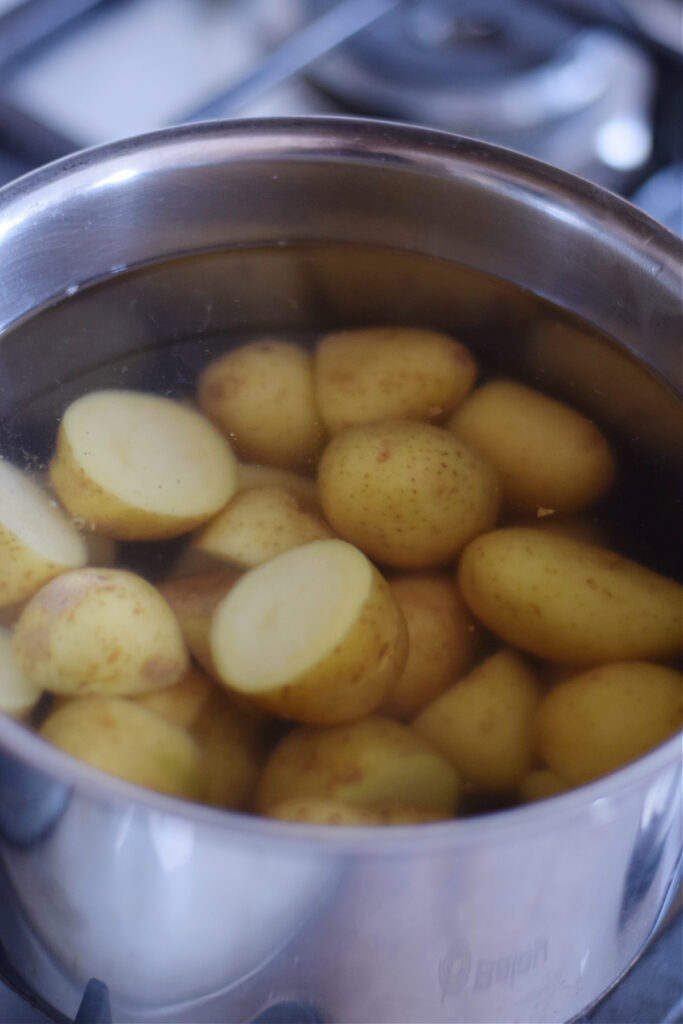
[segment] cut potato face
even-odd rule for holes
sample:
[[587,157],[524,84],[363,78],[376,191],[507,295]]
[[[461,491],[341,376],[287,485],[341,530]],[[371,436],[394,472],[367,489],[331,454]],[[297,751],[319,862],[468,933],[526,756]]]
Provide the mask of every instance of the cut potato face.
[[356,545],[372,559],[396,568],[431,568],[450,561],[474,536],[493,527],[498,516],[500,497],[497,475],[487,462],[447,430],[424,423],[396,420],[349,428],[336,435],[323,452],[319,466],[318,483],[324,515],[338,535]]
[[86,545],[76,528],[56,502],[33,480],[19,469],[0,457],[0,608],[20,603],[30,597],[47,581],[62,572],[85,565],[88,557]]
[[116,697],[92,696],[69,701],[50,714],[41,727],[40,734],[45,740],[94,767],[125,780],[163,793],[194,800],[203,800],[206,788],[205,764],[199,747],[184,730],[166,719],[131,701]]
[[179,625],[169,605],[152,585],[137,575],[123,570],[85,568],[61,575],[44,586],[24,608],[14,628],[13,651],[19,670],[35,685],[55,693],[69,695],[104,694],[132,694],[165,688],[177,682],[188,668],[188,656]]
[[534,713],[542,695],[542,690],[533,673],[520,656],[512,651],[504,650],[488,658],[424,709],[413,722],[414,728],[429,741],[454,765],[462,777],[482,792],[513,792],[533,767],[536,751]]
[[54,489],[67,510],[90,528],[117,539],[137,540],[168,538],[186,533],[215,515],[227,502],[236,489],[236,460],[226,439],[204,416],[170,399],[147,394],[122,391],[100,391],[83,396],[67,407],[58,431],[56,452],[49,468]]
[[499,471],[505,503],[518,514],[535,515],[541,509],[561,516],[574,514],[594,504],[609,488],[615,476],[614,458],[605,438],[591,421],[569,406],[525,385],[509,380],[493,380],[472,392],[450,420],[450,428],[487,458]]
[[36,704],[42,693],[42,689],[28,679],[17,665],[12,652],[12,631],[0,625],[0,712],[19,718],[29,713]]
[[309,542],[334,537],[333,532],[317,508],[284,486],[271,484],[252,487],[235,495],[223,510],[204,529],[193,543],[193,547],[197,550],[241,568],[251,568],[293,548]]
[[432,572],[400,573],[389,581],[393,593],[405,617],[408,630],[409,650],[407,662],[399,681],[381,708],[382,714],[407,722],[453,683],[472,661],[479,634],[471,615],[449,574]]
[[403,668],[407,655],[407,633],[404,619],[386,581],[359,550],[340,540],[323,540],[298,547],[244,574],[215,611],[211,631],[212,654],[219,676],[227,686],[270,711],[297,721],[324,724],[352,721],[370,713],[388,695]]
[[683,724],[683,675],[671,668],[637,661],[629,661],[596,667],[558,684],[543,700],[536,712],[536,727],[540,755],[550,769],[571,785],[580,785],[609,773],[641,756],[680,729]]
[[244,345],[217,358],[203,370],[198,383],[198,400],[201,409],[229,438],[243,460],[291,470],[312,469],[324,442],[324,432],[316,405],[313,382],[313,359],[310,352],[293,343],[272,339],[265,339]]
[[455,409],[472,387],[477,371],[475,360],[469,351],[452,337],[435,331],[392,326],[341,331],[328,334],[319,341],[315,356],[316,398],[327,429],[333,434],[350,426],[396,418],[441,422]]
[[266,762],[258,787],[257,806],[264,813],[288,800],[309,798],[339,801],[366,808],[380,814],[387,808],[417,808],[450,816],[458,804],[461,787],[457,772],[428,742],[408,727],[380,716],[370,716],[361,721],[347,725],[327,728],[297,727],[279,743]]
[[508,644],[544,658],[567,665],[586,666],[626,659],[667,660],[676,656],[683,644],[682,615],[683,590],[680,585],[608,550],[548,531],[517,527],[494,531],[476,538],[462,554],[457,575],[462,594],[477,619]]

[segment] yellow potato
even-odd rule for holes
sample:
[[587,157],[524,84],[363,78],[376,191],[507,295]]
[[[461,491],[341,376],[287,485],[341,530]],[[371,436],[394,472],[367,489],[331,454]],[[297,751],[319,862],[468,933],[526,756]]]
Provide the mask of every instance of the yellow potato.
[[44,586],[25,606],[14,628],[13,651],[19,669],[31,682],[52,692],[70,695],[103,694],[131,694],[165,688],[178,681],[188,668],[188,656],[179,625],[169,605],[152,585],[137,575],[123,570],[84,568],[61,575]]
[[493,380],[476,389],[457,410],[449,422],[449,427],[490,461],[499,472],[506,505],[519,513],[535,515],[538,510],[551,510],[559,515],[571,515],[592,505],[606,492],[613,480],[615,471],[614,459],[607,441],[593,423],[573,408],[534,389],[510,380]]
[[414,729],[423,736],[451,762],[465,781],[471,783],[476,789],[489,792],[508,792],[515,789],[533,766],[535,754],[534,713],[543,691],[532,671],[518,654],[509,650],[502,650],[488,658],[429,705],[418,715],[413,724]]
[[183,728],[190,728],[202,711],[216,688],[215,682],[203,671],[191,666],[178,681],[170,686],[152,692],[139,694],[129,697],[137,703]]
[[252,568],[286,551],[311,541],[332,538],[334,534],[316,507],[286,487],[279,485],[261,485],[238,492],[225,507],[201,532],[191,545],[194,549],[241,568]]
[[320,504],[316,480],[311,477],[298,473],[274,467],[240,462],[237,467],[237,492],[243,491],[254,487],[273,484],[283,486],[294,492],[310,504],[319,508]]
[[361,825],[370,826],[383,824],[380,815],[366,808],[354,805],[341,800],[325,799],[307,797],[303,798],[285,800],[269,809],[266,816],[288,821],[328,825],[352,826]]
[[313,378],[313,358],[310,352],[296,344],[279,340],[265,339],[241,346],[213,360],[201,373],[198,383],[198,401],[203,412],[224,431],[243,460],[288,469],[310,469],[315,465],[324,441],[324,432],[315,402]]
[[429,568],[450,561],[471,538],[495,525],[499,508],[499,487],[496,472],[474,451],[448,431],[430,424],[407,421],[388,421],[349,428],[335,436],[324,451],[319,466],[318,482],[322,506],[329,523],[339,535],[357,546],[373,559],[397,568]]
[[518,789],[519,799],[524,803],[530,803],[549,798],[566,791],[570,788],[569,784],[562,779],[552,770],[545,768],[532,770],[522,781]]
[[549,660],[569,665],[584,666],[625,659],[659,660],[673,658],[682,646],[681,612],[683,592],[680,585],[606,549],[546,531],[513,526],[478,537],[464,551],[459,564],[458,579],[462,595],[477,618],[505,642]]
[[315,352],[315,373],[316,395],[322,418],[332,435],[347,427],[388,419],[413,419],[440,423],[455,409],[472,387],[477,371],[475,360],[469,351],[451,336],[431,330],[407,327],[375,327],[330,333],[321,339]]
[[237,810],[247,810],[251,808],[254,792],[266,754],[267,726],[230,699],[229,695],[216,688],[188,730],[200,747],[206,765],[207,785],[204,801],[212,805]]
[[76,528],[57,504],[37,483],[21,470],[0,457],[0,608],[19,604],[31,596],[47,581],[62,572],[85,565],[87,560],[86,544]]
[[42,693],[42,689],[27,678],[20,670],[12,653],[12,631],[0,625],[0,712],[19,718],[29,713],[36,704]]
[[380,812],[388,806],[418,808],[450,815],[454,812],[460,797],[460,782],[457,772],[429,743],[407,726],[379,716],[370,716],[360,721],[347,725],[323,728],[304,726],[296,728],[281,740],[266,762],[259,782],[256,801],[258,809],[265,813],[285,800],[311,798],[342,801]]
[[69,701],[50,714],[40,728],[40,735],[49,742],[75,757],[101,770],[130,782],[164,793],[193,800],[203,800],[206,787],[205,765],[199,747],[184,730],[168,720],[129,700],[112,696],[91,696]]
[[120,540],[164,539],[186,533],[214,516],[227,502],[236,489],[236,459],[226,439],[204,416],[170,399],[142,393],[112,390],[89,393],[68,406],[58,430],[56,452],[50,465],[51,481],[58,496],[70,513],[84,522],[89,528]]
[[665,740],[683,726],[683,675],[671,668],[639,661],[628,661],[603,665],[590,669],[559,684],[545,696],[536,713],[536,728],[540,754],[552,771],[572,785],[579,785],[609,773],[639,757]]
[[287,552],[245,573],[215,610],[211,631],[211,647],[218,675],[228,687],[277,715],[312,724],[333,724],[361,718],[379,705],[395,684],[407,658],[407,628],[387,582],[360,551],[342,540],[315,541]]
[[388,582],[406,620],[409,642],[407,662],[399,681],[381,707],[381,713],[401,721],[409,721],[425,706],[451,685],[462,673],[472,660],[478,634],[472,617],[450,576],[435,572],[413,572],[399,574]]
[[194,575],[165,581],[158,586],[159,592],[171,607],[179,623],[188,650],[208,674],[216,678],[217,672],[211,649],[211,619],[216,608],[240,577],[241,573],[226,567]]

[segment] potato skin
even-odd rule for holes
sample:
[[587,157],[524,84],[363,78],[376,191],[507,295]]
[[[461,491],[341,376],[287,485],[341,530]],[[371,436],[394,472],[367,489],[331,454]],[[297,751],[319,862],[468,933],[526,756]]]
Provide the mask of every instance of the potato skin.
[[536,729],[541,756],[552,771],[572,785],[580,785],[607,774],[636,759],[668,738],[683,726],[683,675],[671,668],[639,661],[629,661],[603,665],[574,676],[558,685],[545,696],[536,713]]
[[213,660],[210,637],[211,621],[214,611],[220,602],[232,588],[240,577],[240,572],[226,567],[164,581],[158,588],[159,592],[168,603],[176,616],[185,642],[190,653],[210,676],[216,678],[218,673]]
[[333,434],[347,427],[391,418],[414,419],[440,423],[459,404],[473,385],[477,370],[474,358],[464,346],[448,335],[428,329],[388,326],[332,332],[319,341],[315,356],[315,374],[316,396],[322,417],[329,432]]
[[396,568],[433,568],[451,560],[471,538],[494,527],[499,510],[500,494],[497,475],[487,462],[450,432],[430,424],[395,420],[349,428],[336,435],[325,449],[319,465],[318,480],[321,503],[327,519],[338,535],[354,544],[375,560]]
[[407,723],[423,708],[448,688],[462,673],[473,659],[479,631],[450,574],[433,572],[401,572],[389,579],[389,585],[405,617],[408,630],[408,658],[404,669],[396,685],[380,709],[381,713]]
[[204,528],[193,542],[193,548],[240,568],[251,568],[299,545],[320,539],[331,538],[334,534],[323,518],[318,508],[285,486],[273,484],[257,486],[238,492],[218,515]]
[[477,619],[506,643],[554,662],[580,667],[627,659],[667,660],[676,656],[682,645],[681,614],[681,585],[611,551],[547,531],[513,526],[483,535],[470,543],[461,556],[457,577],[462,595]]
[[124,698],[109,696],[90,696],[67,701],[49,715],[39,730],[44,739],[75,757],[101,770],[135,784],[175,796],[195,800],[203,800],[206,786],[205,765],[199,748],[186,732],[174,723]]
[[125,695],[161,689],[178,681],[188,668],[189,660],[178,622],[167,603],[153,586],[136,574],[123,570],[86,568],[63,574],[46,584],[25,606],[14,629],[13,654],[19,667],[32,682],[52,692],[66,695],[121,694]]
[[449,427],[490,461],[500,474],[505,504],[520,515],[534,515],[539,510],[551,510],[558,515],[571,515],[591,506],[607,491],[615,476],[614,457],[605,438],[593,423],[573,408],[523,384],[510,380],[492,380],[472,392],[449,421]]
[[267,338],[244,345],[216,358],[202,371],[198,383],[198,401],[201,409],[230,439],[239,455],[246,461],[292,470],[310,470],[315,464],[324,442],[325,433],[320,420],[314,394],[312,354],[294,343]]
[[374,714],[352,724],[322,728],[306,726],[297,727],[281,740],[266,762],[259,782],[256,799],[257,808],[264,813],[286,800],[308,798],[340,800],[381,813],[386,807],[421,809],[451,815],[454,811],[460,798],[460,781],[454,768],[425,740],[408,727]]
[[414,721],[413,727],[449,760],[465,780],[482,792],[513,792],[533,766],[535,755],[534,712],[542,696],[542,689],[530,668],[518,654],[510,650],[502,650],[486,659],[425,708]]

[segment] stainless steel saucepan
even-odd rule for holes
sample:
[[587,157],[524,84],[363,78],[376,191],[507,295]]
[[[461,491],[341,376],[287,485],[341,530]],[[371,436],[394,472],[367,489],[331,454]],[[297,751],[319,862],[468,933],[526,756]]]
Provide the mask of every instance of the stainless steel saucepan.
[[[677,479],[681,321],[681,248],[675,237],[622,200],[594,186],[510,152],[431,130],[363,120],[312,118],[208,123],[172,129],[77,154],[30,174],[0,192],[0,446],[13,457],[46,458],[63,405],[87,387],[113,384],[189,391],[213,338],[239,339],[274,330],[306,335],[345,324],[414,322],[451,329],[477,349],[483,361],[526,375],[590,411],[614,436],[625,466],[644,465],[643,476],[626,487],[624,503],[634,521],[653,515],[656,523],[638,541],[655,564],[674,575],[676,505],[668,482]],[[428,826],[331,829],[269,821],[191,804],[140,790],[73,761],[9,719],[0,719],[0,971],[58,1015],[73,1016],[90,978],[107,984],[116,1021],[249,1021],[270,1004],[286,1000],[330,1022],[565,1022],[611,987],[647,943],[676,887],[681,857],[681,736],[603,780],[538,804]]]

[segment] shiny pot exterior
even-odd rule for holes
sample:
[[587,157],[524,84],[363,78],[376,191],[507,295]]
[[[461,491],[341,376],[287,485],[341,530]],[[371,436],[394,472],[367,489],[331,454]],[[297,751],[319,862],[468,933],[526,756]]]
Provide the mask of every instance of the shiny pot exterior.
[[[323,829],[263,820],[183,803],[110,779],[48,747],[18,724],[0,716],[0,969],[7,979],[60,1014],[74,1016],[87,981],[97,977],[109,987],[115,1021],[249,1021],[274,1001],[291,1000],[333,1022],[566,1022],[600,996],[632,962],[651,936],[676,886],[681,856],[681,737],[674,738],[638,762],[598,782],[537,805],[420,827]],[[433,131],[363,120],[310,119],[213,123],[174,129],[82,153],[31,174],[0,193],[0,424],[36,391],[33,371],[45,386],[92,362],[132,355],[154,341],[132,314],[133,303],[112,305],[115,332],[103,320],[100,350],[83,344],[76,330],[53,344],[13,345],[30,313],[122,270],[194,253],[273,250],[295,244],[373,246],[472,268],[558,305],[614,339],[675,388],[680,380],[681,251],[676,239],[631,206],[595,187],[510,152]],[[243,326],[280,321],[286,307],[300,326],[313,305],[329,314],[340,296],[324,296],[297,272],[265,277],[240,264],[232,275],[243,290],[223,298]],[[344,298],[359,320],[376,299],[355,283]],[[651,434],[653,443],[672,443],[666,412]]]

